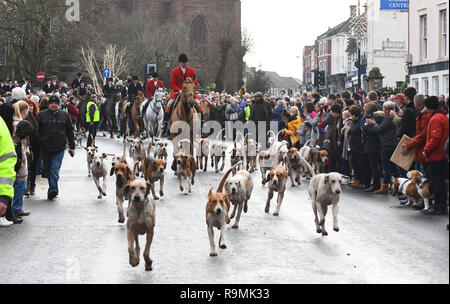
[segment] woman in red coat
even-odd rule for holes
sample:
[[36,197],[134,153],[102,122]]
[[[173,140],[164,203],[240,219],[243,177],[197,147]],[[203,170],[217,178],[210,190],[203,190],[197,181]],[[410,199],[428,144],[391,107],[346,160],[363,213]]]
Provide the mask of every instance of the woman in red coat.
[[439,99],[435,96],[425,99],[425,105],[428,110],[433,112],[433,115],[430,120],[427,132],[427,139],[423,154],[426,164],[427,178],[431,179],[435,197],[435,204],[430,208],[424,211],[425,214],[430,215],[444,215],[448,213],[446,201],[447,197],[446,186],[444,181],[445,169],[448,165],[446,160],[445,145],[449,136],[449,120],[446,115],[442,114],[437,111],[439,104]]
[[75,104],[75,99],[72,95],[69,100],[68,112],[72,122],[72,124],[76,124],[79,112],[79,108],[78,110]]

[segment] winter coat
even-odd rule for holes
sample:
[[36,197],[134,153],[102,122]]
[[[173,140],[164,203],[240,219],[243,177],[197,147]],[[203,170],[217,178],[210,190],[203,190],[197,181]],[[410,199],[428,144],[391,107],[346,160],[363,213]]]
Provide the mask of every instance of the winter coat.
[[70,117],[72,121],[76,121],[78,117],[79,111],[79,109],[72,103],[70,103],[68,107],[68,112]]
[[290,137],[291,141],[292,144],[296,143],[300,141],[300,137],[298,133],[297,135],[297,130],[299,129],[303,122],[300,116],[290,116],[286,124],[287,129],[284,129],[285,134],[286,134]]
[[324,140],[328,140],[331,141],[326,143],[325,142],[324,147],[328,152],[332,154],[337,155],[337,142],[339,138],[339,133],[342,122],[341,119],[337,120],[336,119],[333,115],[331,111],[326,118],[322,121],[322,125],[326,128],[327,126],[325,135]]
[[413,138],[416,134],[416,123],[417,111],[414,106],[413,102],[411,102],[402,108],[403,114],[402,120],[399,128],[397,137],[398,137],[399,141],[403,136],[405,134],[411,138]]
[[362,118],[361,117],[357,120],[353,122],[350,128],[349,133],[349,145],[351,149],[352,152],[363,152],[362,134],[361,123]]
[[257,101],[253,101],[252,105],[250,106],[251,112],[249,120],[256,121],[254,122],[263,121],[269,122],[271,121],[273,116],[271,104],[263,100],[262,100],[258,102]]
[[128,85],[128,100],[135,100],[138,95],[139,90],[140,91],[144,93],[145,93],[143,88],[141,84],[141,83],[138,82],[136,85],[133,81],[133,83],[130,83],[129,87]]
[[423,151],[426,144],[428,127],[430,120],[434,113],[428,111],[424,108],[419,114],[416,119],[416,135],[406,146],[408,150],[415,149],[415,162],[425,162],[425,159],[423,155]]
[[211,120],[214,120],[219,122],[222,124],[225,122],[226,118],[225,114],[226,108],[226,104],[222,104],[224,105],[213,105],[212,107],[211,116]]
[[282,106],[277,106],[273,111],[273,121],[277,121],[278,123],[278,127],[279,129],[282,121],[282,114],[284,110],[284,107]]
[[[317,124],[319,120],[319,116],[313,116],[314,112],[313,113],[307,114],[304,121],[300,127],[297,131],[297,135],[298,133],[300,137],[300,145],[304,145],[310,141],[309,145],[314,145],[318,142],[320,133],[318,129]],[[306,123],[309,123],[311,126],[311,130],[307,131],[306,132],[304,128]]]
[[235,113],[239,114],[241,110],[241,108],[239,104],[236,104],[234,107],[232,104],[228,104],[226,108],[225,115],[227,120],[231,120],[231,115]]
[[365,125],[365,122],[366,118],[373,118],[377,124],[380,124],[382,119],[381,120],[380,116],[374,115],[369,115],[363,117],[360,123],[360,125],[362,129],[362,140],[364,153],[368,154],[379,153],[380,151],[380,142],[378,136],[378,135],[375,131],[374,127],[369,125]]
[[426,147],[424,147],[424,151],[428,156],[425,161],[426,163],[433,162],[437,162],[446,160],[445,145],[447,140],[449,136],[449,120],[445,114],[436,113],[431,118],[428,126]]
[[54,152],[60,152],[66,149],[67,140],[68,141],[70,149],[75,149],[73,126],[70,118],[67,112],[60,110],[53,112],[48,109],[39,113],[36,118],[38,125],[40,144],[43,151]]
[[381,123],[376,125],[373,127],[379,138],[381,147],[389,147],[396,146],[397,144],[397,129],[393,121],[394,117],[390,116],[385,116],[381,122]]

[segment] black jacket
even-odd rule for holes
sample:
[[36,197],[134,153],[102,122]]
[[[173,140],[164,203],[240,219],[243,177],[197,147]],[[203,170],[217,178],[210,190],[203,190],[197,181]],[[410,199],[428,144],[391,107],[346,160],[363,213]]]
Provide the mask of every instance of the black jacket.
[[80,79],[77,78],[73,80],[71,86],[73,89],[77,89],[80,85],[80,80],[82,80],[82,78]]
[[416,123],[417,111],[414,106],[413,102],[411,102],[402,108],[403,114],[402,120],[398,132],[397,138],[400,140],[403,136],[405,134],[411,138],[415,137],[416,135]]
[[357,152],[362,153],[363,151],[362,136],[362,130],[360,126],[361,120],[361,116],[358,120],[354,121],[353,122],[350,128],[349,132],[349,136],[350,140],[349,143],[352,152]]
[[140,91],[144,92],[144,90],[141,84],[139,82],[135,85],[136,84],[132,83],[128,86],[128,99],[131,100],[135,100],[138,94],[138,91]]
[[113,84],[109,85],[111,84],[105,84],[103,88],[103,93],[105,98],[109,98],[110,97],[114,94],[115,88]]
[[66,149],[65,148],[68,140],[70,149],[75,149],[73,128],[70,117],[66,111],[58,110],[54,113],[49,110],[44,110],[35,117],[38,125],[40,145],[42,150],[48,152],[60,152]]
[[380,140],[381,147],[389,147],[396,146],[397,144],[397,129],[393,121],[393,117],[389,116],[385,116],[380,124],[376,125],[374,128],[375,132],[377,133]]
[[250,107],[250,115],[249,120],[257,122],[260,121],[265,121],[269,123],[272,121],[273,115],[272,107],[271,104],[263,100],[259,101],[253,101],[252,105]]
[[50,83],[50,85],[46,84],[43,87],[43,91],[47,94],[52,94],[53,92],[53,87]]

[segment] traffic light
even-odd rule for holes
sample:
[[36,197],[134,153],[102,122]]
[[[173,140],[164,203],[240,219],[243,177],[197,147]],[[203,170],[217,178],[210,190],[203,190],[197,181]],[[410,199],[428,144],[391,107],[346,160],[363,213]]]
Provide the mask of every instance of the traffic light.
[[319,80],[318,74],[318,70],[314,70],[313,73],[314,77],[313,78],[313,84],[314,86],[318,86],[319,81],[318,78]]
[[325,86],[326,81],[325,80],[325,71],[319,71],[318,76],[318,82],[319,86],[323,86],[321,87]]

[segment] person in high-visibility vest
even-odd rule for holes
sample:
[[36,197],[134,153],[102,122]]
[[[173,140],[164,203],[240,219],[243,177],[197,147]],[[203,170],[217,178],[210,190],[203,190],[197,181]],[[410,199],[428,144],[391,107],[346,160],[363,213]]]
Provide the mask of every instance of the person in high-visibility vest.
[[[5,122],[1,116],[0,119],[0,227],[11,226],[15,221],[11,222],[8,220],[15,220],[10,217],[13,215],[11,209],[12,199],[14,195],[14,184],[16,176],[15,167],[17,160],[14,144],[9,130]],[[3,216],[6,214],[8,219]]]
[[91,147],[93,140],[95,145],[95,140],[98,127],[100,120],[100,112],[97,105],[96,100],[97,102],[97,95],[93,94],[92,96],[91,94],[91,100],[87,103],[86,122],[88,125],[89,134],[87,142],[87,147]]

